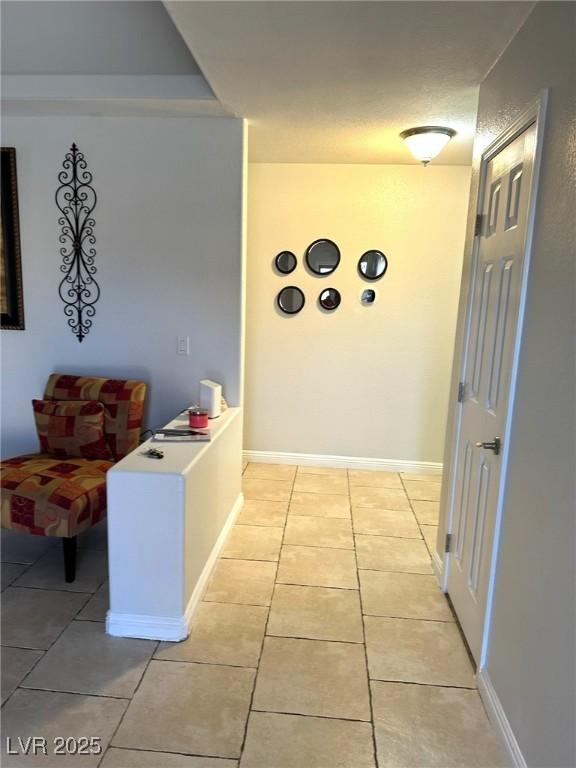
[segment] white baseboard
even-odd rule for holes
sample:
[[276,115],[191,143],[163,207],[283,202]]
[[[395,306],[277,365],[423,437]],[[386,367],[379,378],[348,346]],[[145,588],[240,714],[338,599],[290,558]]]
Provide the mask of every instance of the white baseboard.
[[434,574],[438,582],[441,589],[444,589],[444,563],[437,551],[433,551],[431,555],[431,562]]
[[435,474],[442,473],[443,463],[360,457],[267,451],[253,451],[249,450],[243,452],[244,461],[249,461],[261,463],[269,463],[340,468],[381,470],[397,472],[411,472]]
[[186,625],[186,632],[185,637],[188,636],[195,611],[201,601],[221,551],[229,534],[244,503],[244,497],[241,492],[235,502],[202,571],[190,598],[183,617]]
[[497,733],[500,737],[507,752],[512,766],[515,768],[527,768],[527,764],[525,760],[510,724],[485,667],[477,673],[477,680],[478,688],[488,716]]
[[125,614],[114,613],[109,610],[106,617],[106,632],[113,636],[160,640],[167,641],[180,641],[185,639],[189,633],[194,614],[201,600],[226,539],[244,503],[244,496],[240,493],[231,510],[212,550],[202,570],[183,615],[178,617],[167,617],[147,615]]
[[185,639],[188,633],[186,621],[184,616],[176,618],[147,615],[116,613],[108,611],[106,618],[106,633],[113,636],[144,639],[177,641]]

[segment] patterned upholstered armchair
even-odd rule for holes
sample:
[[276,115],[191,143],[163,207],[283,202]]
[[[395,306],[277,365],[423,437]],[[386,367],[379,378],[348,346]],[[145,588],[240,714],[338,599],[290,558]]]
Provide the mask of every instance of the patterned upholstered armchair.
[[68,583],[74,581],[76,566],[76,537],[104,518],[106,514],[106,472],[111,466],[139,445],[146,384],[140,381],[55,374],[49,377],[43,401],[32,401],[42,453],[8,459],[1,463],[2,478],[1,527],[35,535],[61,537],[63,542],[65,578]]

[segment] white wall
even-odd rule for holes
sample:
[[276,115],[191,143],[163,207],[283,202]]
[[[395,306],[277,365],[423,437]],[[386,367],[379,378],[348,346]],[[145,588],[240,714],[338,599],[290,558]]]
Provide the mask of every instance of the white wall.
[[[450,367],[456,318],[470,174],[469,167],[415,166],[253,164],[249,166],[245,450],[295,452],[397,460],[440,462],[442,457]],[[341,265],[332,276],[320,278],[307,273],[302,259],[307,245],[320,236],[335,239],[342,251]],[[356,262],[364,251],[374,248],[383,250],[390,260],[387,275],[372,284],[359,278]],[[306,305],[300,314],[289,317],[276,310],[275,297],[283,285],[298,284],[306,294]],[[329,286],[337,287],[343,296],[341,306],[332,314],[323,313],[316,304],[320,289]],[[273,268],[274,255],[285,248],[297,254],[299,265],[294,273],[280,277]],[[371,306],[362,306],[359,299],[363,288],[375,288],[378,300]]]
[[[576,62],[574,39],[576,16],[574,3],[540,2],[481,86],[474,182],[477,177],[480,152],[547,86],[550,94],[515,405],[508,474],[487,666],[487,672],[527,764],[534,768],[565,768],[576,765],[576,672],[575,473],[576,459],[574,318],[575,260],[576,250],[574,168],[576,144],[575,80]],[[465,276],[469,271],[475,198],[472,194]],[[463,324],[463,307],[459,323],[458,354]],[[446,450],[447,462],[453,447],[449,438]],[[453,380],[454,392],[457,384],[456,371]]]
[[2,24],[2,72],[13,74],[94,75],[157,74],[198,74],[199,70],[191,54],[161,2],[154,0],[84,0],[80,2],[40,0],[31,2],[3,0],[0,9]]
[[[230,404],[239,405],[241,390],[243,126],[241,120],[197,118],[64,118],[8,118],[3,121],[2,146],[16,146],[17,158],[26,331],[2,331],[3,388],[2,393],[3,456],[38,450],[30,400],[41,396],[47,376],[54,371],[143,378],[150,384],[148,425],[159,426],[197,397],[197,382],[206,376],[221,382]],[[91,332],[81,344],[69,330],[58,293],[60,274],[58,211],[53,200],[64,155],[74,140],[85,153],[98,195],[95,220],[97,278],[102,292]],[[176,335],[190,335],[191,356],[176,356]]]

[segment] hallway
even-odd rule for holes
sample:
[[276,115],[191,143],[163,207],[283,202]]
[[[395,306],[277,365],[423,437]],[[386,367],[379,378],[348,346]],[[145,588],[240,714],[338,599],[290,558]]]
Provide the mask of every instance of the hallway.
[[[92,531],[83,545],[84,574],[74,586],[61,584],[59,555],[48,542],[27,537],[27,559],[34,544],[51,547],[33,564],[4,564],[7,573],[19,574],[3,596],[4,693],[9,697],[3,711],[4,735],[98,736],[105,754],[78,757],[70,764],[122,768],[378,768],[487,767],[506,765],[476,690],[472,667],[450,610],[432,574],[429,551],[435,539],[440,484],[438,478],[371,471],[249,464],[242,479],[246,502],[228,538],[198,612],[190,638],[179,644],[108,637],[104,632],[106,558],[103,549],[105,531]],[[22,755],[6,757],[6,766],[60,765],[57,756],[24,759]],[[12,535],[6,535],[4,560],[22,560]]]
[[[451,612],[432,574],[429,554],[436,540],[440,477],[371,471],[249,464],[244,473],[245,506],[223,554],[224,558],[271,560],[274,566],[259,562],[261,586],[275,574],[271,606],[260,660],[241,766],[245,768],[296,768],[300,766],[356,768],[392,766],[504,766],[503,757],[486,718],[474,683],[473,670]],[[229,593],[233,580],[226,577],[232,562],[222,560],[205,600],[250,601],[248,593]],[[377,749],[377,764],[374,758],[373,738]]]

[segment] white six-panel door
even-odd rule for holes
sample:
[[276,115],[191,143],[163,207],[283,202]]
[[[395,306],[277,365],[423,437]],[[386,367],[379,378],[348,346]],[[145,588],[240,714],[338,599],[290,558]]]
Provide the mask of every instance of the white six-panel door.
[[501,478],[502,441],[505,437],[514,352],[518,327],[536,139],[536,127],[534,122],[486,162],[474,269],[465,354],[463,401],[457,445],[448,584],[448,591],[472,653],[479,663],[491,567],[494,534]]

